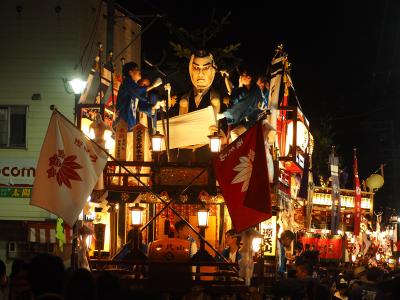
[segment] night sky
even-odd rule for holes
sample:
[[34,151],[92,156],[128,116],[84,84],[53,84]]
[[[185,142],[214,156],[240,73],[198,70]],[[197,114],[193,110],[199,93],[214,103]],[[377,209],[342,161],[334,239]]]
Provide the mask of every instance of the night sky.
[[168,41],[177,41],[175,37],[169,34],[165,24],[169,22],[190,30],[206,26],[211,16],[212,7],[216,9],[216,18],[220,19],[230,11],[229,22],[218,35],[211,46],[242,43],[237,55],[243,59],[246,64],[257,67],[260,72],[265,70],[272,57],[275,47],[282,42],[292,64],[292,77],[296,92],[304,112],[311,124],[311,130],[330,117],[335,133],[334,141],[343,166],[349,173],[348,188],[352,186],[353,147],[357,147],[360,178],[365,179],[380,167],[380,163],[385,163],[385,185],[376,195],[376,207],[386,205],[399,207],[400,188],[398,180],[400,172],[399,159],[400,123],[397,114],[400,108],[400,3],[396,1],[312,1],[308,4],[304,1],[273,1],[243,1],[237,4],[230,1],[202,1],[122,0],[116,1],[141,19],[142,29],[153,19],[143,15],[164,14],[164,18],[156,22],[142,37],[142,53],[152,60],[158,60],[162,55],[163,48],[168,51]]

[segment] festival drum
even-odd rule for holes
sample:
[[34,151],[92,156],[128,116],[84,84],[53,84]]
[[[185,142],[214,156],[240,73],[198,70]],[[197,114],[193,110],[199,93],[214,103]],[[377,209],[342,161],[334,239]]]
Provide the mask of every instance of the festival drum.
[[167,261],[184,262],[189,261],[190,257],[189,255],[190,247],[190,243],[188,240],[184,240],[176,238],[167,238],[163,239],[159,239],[149,244],[148,258],[152,261],[159,261],[157,262]]
[[[184,264],[190,260],[189,252],[190,248],[190,241],[174,238],[166,238],[164,239],[157,240],[149,244],[148,256],[150,264],[149,267],[149,284],[148,288],[155,289],[159,289],[163,291],[175,291],[182,290],[182,292],[187,292],[186,289],[190,288],[192,281],[192,270],[190,264]],[[177,262],[178,264],[169,263],[171,262]]]

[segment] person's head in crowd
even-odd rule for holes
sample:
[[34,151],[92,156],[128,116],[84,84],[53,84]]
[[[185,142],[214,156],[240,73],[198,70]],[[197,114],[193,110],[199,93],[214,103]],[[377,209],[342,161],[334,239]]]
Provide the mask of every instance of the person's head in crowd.
[[303,245],[301,243],[297,243],[295,246],[294,250],[296,254],[296,255],[300,255],[303,251]]
[[366,277],[368,281],[377,282],[381,281],[383,277],[383,273],[382,269],[381,269],[377,267],[370,267],[366,272]]
[[267,76],[265,75],[261,75],[259,76],[258,77],[257,82],[256,82],[258,86],[259,86],[262,91],[269,90],[269,81]]
[[304,279],[312,276],[313,270],[311,264],[305,261],[301,261],[296,264],[296,277],[300,279]]
[[115,299],[124,300],[133,300],[131,299],[138,300],[161,300],[166,298],[160,293],[155,291],[142,290],[122,289],[116,294]]
[[348,290],[348,282],[343,278],[342,277],[336,287],[338,292],[339,292],[340,297],[341,296],[347,296]]
[[337,290],[339,291],[340,295],[346,295],[346,294],[348,290],[348,284],[346,283],[339,283],[337,286]]
[[29,265],[28,276],[34,296],[37,297],[46,294],[62,294],[63,290],[64,284],[65,271],[63,263],[60,257],[45,253],[43,254],[39,254],[35,257],[34,257]]
[[121,290],[121,286],[120,281],[115,275],[107,271],[102,271],[97,277],[96,283],[97,289],[98,300],[107,300],[116,299],[115,295]]
[[287,248],[291,246],[291,244],[295,239],[295,235],[292,231],[288,230],[284,230],[281,235],[280,238],[280,240],[283,246]]
[[122,72],[124,78],[131,78],[134,82],[138,82],[141,78],[141,72],[138,66],[135,62],[129,62],[125,64],[124,64]]
[[28,269],[28,264],[22,259],[14,259],[12,263],[10,277],[10,279],[12,279],[22,273],[24,273],[26,276]]
[[75,271],[71,276],[66,286],[65,295],[65,300],[93,300],[97,299],[96,292],[95,282],[91,272],[89,270],[81,268]]
[[239,81],[239,86],[244,86],[249,89],[254,83],[254,74],[251,69],[247,66],[243,66],[240,70]]
[[241,239],[240,235],[238,235],[235,229],[229,229],[225,234],[225,242],[226,246],[231,247],[229,248],[235,247],[235,246],[239,248],[240,246]]
[[353,274],[355,279],[365,281],[367,280],[367,270],[364,266],[360,266],[356,268],[355,269]]
[[175,228],[177,236],[177,238],[184,239],[188,239],[191,234],[191,231],[189,227],[185,221],[184,220],[180,220],[175,223]]

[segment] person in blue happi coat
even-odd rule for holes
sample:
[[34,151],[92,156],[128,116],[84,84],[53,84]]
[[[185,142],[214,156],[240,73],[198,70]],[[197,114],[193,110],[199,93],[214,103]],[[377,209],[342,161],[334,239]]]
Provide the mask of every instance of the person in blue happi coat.
[[141,72],[138,66],[135,62],[128,62],[123,67],[123,81],[119,89],[116,104],[117,116],[116,125],[120,119],[124,120],[128,125],[128,131],[131,131],[138,121],[137,116],[137,111],[143,112],[151,117],[153,113],[153,108],[162,106],[163,102],[158,100],[157,97],[147,94],[150,90],[155,88],[162,84],[162,80],[157,80],[151,85],[147,87],[138,85],[138,81],[142,78]]

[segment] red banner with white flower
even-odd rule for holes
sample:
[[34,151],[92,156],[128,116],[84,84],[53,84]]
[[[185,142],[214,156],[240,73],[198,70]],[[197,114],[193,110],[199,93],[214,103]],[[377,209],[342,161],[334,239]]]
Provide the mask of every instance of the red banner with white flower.
[[265,150],[262,123],[259,122],[240,136],[223,150],[214,160],[214,166],[217,179],[222,191],[222,193],[235,229],[240,232],[265,220],[271,218],[271,199],[268,172]]
[[57,112],[55,110],[52,115],[42,147],[36,171],[36,176],[33,184],[31,204],[47,210],[64,219],[68,224],[73,225],[77,219],[103,170],[107,160],[107,155],[102,149],[89,139],[77,128]]

